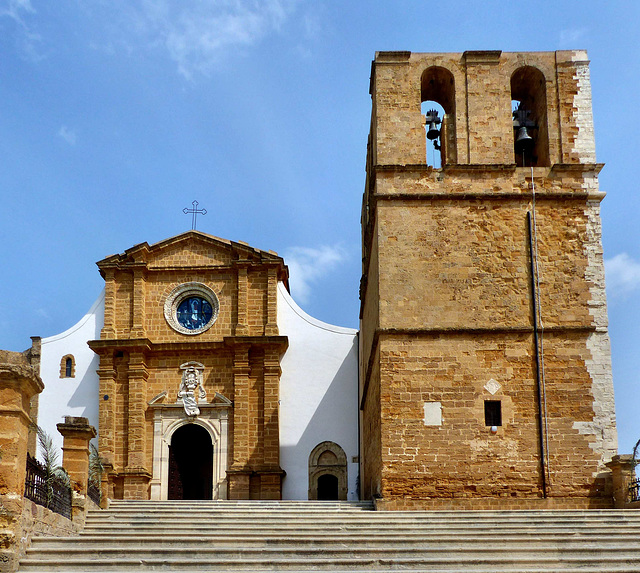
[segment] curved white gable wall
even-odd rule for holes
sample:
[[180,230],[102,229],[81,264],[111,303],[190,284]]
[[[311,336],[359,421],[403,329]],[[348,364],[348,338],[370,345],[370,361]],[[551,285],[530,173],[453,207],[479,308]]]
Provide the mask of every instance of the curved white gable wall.
[[289,346],[281,361],[282,371],[280,383],[280,465],[288,473],[283,481],[282,499],[308,499],[308,462],[311,451],[322,441],[332,441],[341,446],[346,454],[348,462],[348,500],[358,500],[356,488],[358,469],[358,463],[352,460],[358,456],[358,403],[357,399],[358,361],[357,330],[333,326],[314,319],[297,306],[282,283],[278,283],[278,322],[279,334],[288,336]]
[[[99,339],[104,320],[104,301],[105,295],[103,291],[86,315],[76,324],[62,333],[41,340],[41,358],[40,375],[44,383],[44,389],[39,398],[38,425],[50,435],[62,456],[62,437],[55,426],[64,420],[64,416],[80,416],[87,417],[91,425],[98,429],[99,378],[96,372],[99,366],[99,358],[88,346],[87,341]],[[61,358],[68,354],[73,354],[75,361],[75,376],[71,378],[60,378]],[[63,462],[60,456],[59,463]]]

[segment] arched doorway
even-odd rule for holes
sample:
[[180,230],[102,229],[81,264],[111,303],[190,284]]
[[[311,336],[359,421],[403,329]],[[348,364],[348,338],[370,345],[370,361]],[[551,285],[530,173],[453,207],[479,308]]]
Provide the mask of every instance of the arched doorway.
[[327,474],[323,474],[318,477],[317,482],[317,500],[339,500],[339,490],[338,479],[335,475]]
[[206,429],[197,424],[186,424],[177,429],[173,434],[169,448],[169,470],[168,499],[193,500],[207,500],[212,498],[213,445],[209,434]]
[[312,451],[309,457],[309,500],[347,500],[347,459],[343,449],[337,443],[326,441],[317,445]]

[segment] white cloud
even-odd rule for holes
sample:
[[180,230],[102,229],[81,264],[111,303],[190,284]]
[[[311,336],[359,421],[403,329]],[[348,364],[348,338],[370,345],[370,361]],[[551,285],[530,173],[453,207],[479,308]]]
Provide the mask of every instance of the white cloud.
[[[255,45],[270,34],[278,32],[294,11],[299,0],[129,0],[110,4],[110,10],[119,12],[118,16],[126,21],[127,30],[144,42],[147,48],[165,50],[171,59],[175,61],[181,74],[189,79],[198,74],[206,74],[218,63],[229,49]],[[120,39],[118,45],[130,45],[132,41]]]
[[22,23],[22,15],[26,12],[35,12],[31,4],[30,0],[0,0],[0,16],[7,16],[18,22]]
[[69,144],[71,145],[75,145],[77,140],[77,136],[75,132],[64,125],[60,127],[60,128],[57,134]]
[[30,0],[0,0],[0,18],[8,18],[13,21],[16,28],[15,35],[17,47],[21,55],[26,59],[35,62],[42,60],[45,57],[39,52],[38,45],[41,41],[41,36],[33,30],[26,20],[27,15],[32,15],[36,12],[33,7]]
[[303,304],[309,302],[313,284],[325,277],[331,271],[340,264],[348,259],[346,251],[340,246],[323,246],[319,248],[293,247],[287,250],[284,255],[284,259],[290,270],[290,285],[292,294],[297,301]]
[[575,49],[582,47],[575,45],[579,42],[582,42],[587,35],[588,30],[585,28],[579,28],[575,29],[567,29],[561,30],[559,43],[561,47],[566,48]]
[[621,253],[605,261],[606,283],[607,291],[610,296],[624,296],[640,288],[640,263],[632,258],[626,253]]

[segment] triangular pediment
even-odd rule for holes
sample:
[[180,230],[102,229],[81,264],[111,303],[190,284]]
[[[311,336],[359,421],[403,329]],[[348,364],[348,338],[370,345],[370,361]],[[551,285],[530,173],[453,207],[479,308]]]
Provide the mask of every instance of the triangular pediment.
[[145,242],[131,247],[121,254],[113,255],[102,260],[97,263],[101,270],[114,266],[118,268],[142,266],[151,269],[164,268],[229,267],[238,262],[246,262],[252,264],[276,263],[285,268],[282,258],[272,251],[265,251],[251,247],[246,243],[230,241],[198,231],[192,230],[151,245]]

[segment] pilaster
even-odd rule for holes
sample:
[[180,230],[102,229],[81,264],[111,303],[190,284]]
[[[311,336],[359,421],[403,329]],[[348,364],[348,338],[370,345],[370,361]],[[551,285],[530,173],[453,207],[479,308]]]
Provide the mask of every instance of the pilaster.
[[267,271],[268,275],[267,288],[267,318],[264,332],[265,336],[278,336],[277,315],[277,272],[278,268],[275,266],[269,266]]
[[232,469],[240,469],[248,466],[250,454],[249,429],[250,419],[250,391],[249,376],[250,372],[249,357],[250,344],[235,344],[234,349],[233,365],[234,387],[234,406],[233,417],[234,437]]
[[133,305],[131,338],[142,338],[146,337],[146,333],[144,325],[145,313],[146,284],[145,271],[145,267],[141,266],[134,269],[133,275],[134,279],[133,292]]
[[128,443],[127,470],[130,472],[137,469],[147,471],[146,464],[146,426],[145,421],[146,405],[146,387],[149,374],[146,365],[144,352],[137,351],[130,354],[128,377],[129,381],[128,388]]
[[115,381],[116,377],[116,372],[113,361],[113,352],[108,349],[105,352],[100,354],[100,366],[97,372],[99,379],[99,426],[100,430],[99,439],[99,448],[100,454],[106,463],[113,465],[115,462],[115,436],[116,400],[115,391],[116,385]]
[[115,338],[116,295],[115,269],[113,268],[104,268],[105,292],[104,325],[101,331],[101,339],[110,339]]
[[247,335],[249,331],[248,324],[248,265],[238,265],[237,268],[238,277],[237,281],[237,297],[238,301],[237,310],[237,322],[235,330],[236,336],[243,336]]

